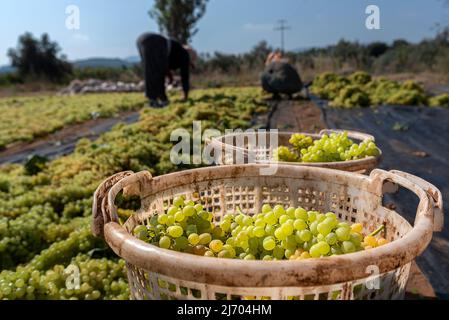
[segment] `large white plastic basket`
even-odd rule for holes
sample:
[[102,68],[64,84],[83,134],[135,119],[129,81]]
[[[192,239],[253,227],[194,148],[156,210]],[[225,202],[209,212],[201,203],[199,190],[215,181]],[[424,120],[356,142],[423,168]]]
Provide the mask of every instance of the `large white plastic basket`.
[[[133,299],[238,299],[251,297],[267,299],[396,299],[403,298],[411,261],[425,250],[431,240],[433,231],[440,231],[443,225],[443,214],[441,193],[436,187],[417,177],[398,171],[373,170],[369,176],[337,170],[301,166],[279,165],[275,175],[265,176],[260,174],[265,165],[257,164],[229,166],[217,166],[185,171],[154,177],[147,172],[123,172],[106,179],[95,192],[93,208],[93,231],[95,235],[103,236],[111,248],[127,262],[129,285]],[[238,206],[249,215],[260,212],[262,204],[283,204],[287,206],[301,206],[308,210],[333,211],[343,220],[362,223],[366,232],[371,231],[381,224],[385,225],[384,237],[393,242],[380,247],[345,255],[314,259],[278,261],[253,261],[204,257],[160,248],[144,242],[134,237],[131,232],[135,226],[146,221],[155,213],[166,209],[174,197],[180,195],[202,202],[207,210],[213,212],[215,221],[219,221],[224,214]],[[396,212],[382,205],[382,194],[398,184],[416,194],[420,198],[413,227]],[[116,197],[122,190],[127,194],[140,195],[142,207],[121,226],[118,222],[117,209],[114,203]],[[377,281],[371,281],[368,286],[366,280],[379,280],[379,289],[374,285]],[[379,275],[369,273],[378,270]]]
[[[296,132],[280,132],[276,133],[270,132],[239,132],[225,135],[209,139],[206,142],[214,152],[214,160],[216,164],[221,165],[253,163],[273,163],[273,150],[279,146],[288,146],[290,137]],[[297,165],[329,168],[347,171],[363,173],[368,173],[373,169],[377,167],[381,159],[381,152],[378,157],[370,156],[362,159],[345,161],[331,162],[317,162],[313,163],[295,162],[275,162],[282,164]],[[308,133],[300,133],[319,140],[324,134],[347,132],[349,138],[357,142],[368,140],[375,141],[373,136],[365,133],[354,131],[330,129],[323,129],[318,134]],[[272,143],[272,139],[277,139],[276,143]]]

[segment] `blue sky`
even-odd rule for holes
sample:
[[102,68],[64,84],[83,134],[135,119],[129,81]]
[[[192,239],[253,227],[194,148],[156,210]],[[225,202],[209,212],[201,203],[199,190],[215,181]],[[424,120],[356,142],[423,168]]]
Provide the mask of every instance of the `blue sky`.
[[[198,25],[199,31],[193,40],[193,45],[199,52],[244,52],[259,41],[264,39],[274,46],[279,46],[280,40],[279,33],[273,31],[275,22],[281,18],[287,19],[291,28],[286,34],[286,48],[291,49],[331,44],[342,38],[364,42],[376,40],[389,41],[400,37],[414,42],[435,34],[435,25],[449,20],[449,7],[444,7],[443,0],[299,0],[210,0],[206,14]],[[136,55],[135,40],[143,31],[157,31],[157,26],[149,17],[147,13],[154,2],[151,0],[0,0],[0,65],[9,63],[6,53],[7,49],[16,45],[18,36],[26,31],[39,35],[46,32],[61,45],[63,51],[71,60],[89,57],[125,57]],[[370,4],[379,5],[381,12],[381,30],[366,30],[365,25],[365,7]],[[65,8],[72,3],[80,8],[80,30],[76,31],[66,29],[65,24],[66,17]]]

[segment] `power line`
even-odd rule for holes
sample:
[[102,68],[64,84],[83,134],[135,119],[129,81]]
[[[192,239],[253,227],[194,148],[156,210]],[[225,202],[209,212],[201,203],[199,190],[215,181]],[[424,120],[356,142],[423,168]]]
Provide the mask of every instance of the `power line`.
[[284,31],[291,29],[290,27],[286,25],[287,21],[284,19],[279,19],[278,22],[279,26],[274,29],[276,31],[280,31],[281,37],[281,50],[283,54],[284,52],[284,44],[285,40],[284,39]]

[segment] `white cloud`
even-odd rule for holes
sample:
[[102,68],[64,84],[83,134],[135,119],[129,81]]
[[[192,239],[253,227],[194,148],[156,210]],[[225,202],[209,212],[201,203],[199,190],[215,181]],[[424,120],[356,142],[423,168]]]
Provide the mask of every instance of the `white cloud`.
[[243,27],[244,30],[253,31],[267,31],[272,30],[274,29],[274,25],[270,24],[264,24],[250,23],[246,23]]
[[80,42],[84,43],[89,41],[90,39],[91,38],[87,35],[79,33],[75,33],[74,35],[73,33],[72,39],[76,42]]

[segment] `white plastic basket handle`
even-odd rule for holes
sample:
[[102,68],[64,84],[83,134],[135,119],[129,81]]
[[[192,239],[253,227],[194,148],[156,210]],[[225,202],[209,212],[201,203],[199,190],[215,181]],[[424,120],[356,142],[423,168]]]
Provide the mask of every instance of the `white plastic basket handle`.
[[[440,190],[428,182],[411,174],[396,170],[392,170],[388,172],[380,169],[376,169],[371,172],[370,176],[379,181],[378,189],[381,193],[385,193],[384,183],[392,183],[404,187],[417,195],[420,200],[420,206],[422,205],[423,197],[423,193],[427,194],[428,201],[431,206],[430,210],[418,210],[418,212],[424,212],[426,216],[430,214],[433,222],[433,230],[437,232],[442,231],[444,224],[444,218],[442,196]],[[417,214],[415,224],[417,224],[422,215]]]
[[123,171],[125,172],[118,173],[105,180],[97,189],[94,194],[93,209],[93,218],[92,231],[94,235],[104,237],[104,226],[109,222],[118,222],[117,207],[116,209],[115,202],[116,197],[122,189],[126,195],[140,195],[141,191],[144,187],[143,184],[147,181],[152,178],[151,174],[147,171],[143,171],[138,173],[134,173],[131,171]]
[[389,171],[403,177],[421,187],[429,195],[431,199],[434,203],[434,231],[441,232],[444,226],[444,217],[443,202],[442,195],[439,189],[432,184],[426,181],[421,178],[411,174],[402,171],[394,170]]

